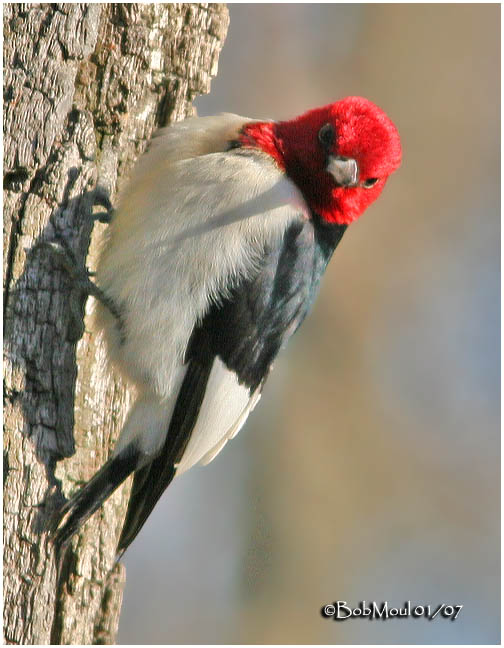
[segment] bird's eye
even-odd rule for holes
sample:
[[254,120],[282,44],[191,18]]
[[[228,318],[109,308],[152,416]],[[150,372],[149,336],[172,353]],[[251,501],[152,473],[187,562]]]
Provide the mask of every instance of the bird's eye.
[[369,178],[363,182],[363,187],[366,188],[370,188],[372,187],[378,182],[379,178]]
[[335,139],[335,129],[331,123],[327,123],[323,126],[322,126],[318,134],[319,141],[325,149],[331,148],[334,143]]

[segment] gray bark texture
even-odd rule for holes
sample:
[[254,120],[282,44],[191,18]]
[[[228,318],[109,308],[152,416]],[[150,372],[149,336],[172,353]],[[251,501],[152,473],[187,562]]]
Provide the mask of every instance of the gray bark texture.
[[228,26],[227,7],[215,4],[12,4],[3,5],[4,54],[4,642],[18,644],[72,644],[113,643],[117,631],[125,574],[123,566],[114,564],[115,549],[125,511],[129,484],[118,490],[73,540],[59,571],[47,529],[61,498],[59,484],[67,498],[104,463],[119,432],[131,398],[129,390],[108,370],[102,340],[92,332],[92,298],[83,307],[83,325],[78,333],[70,327],[69,294],[72,286],[67,274],[43,249],[35,249],[36,243],[63,238],[79,260],[93,270],[100,237],[107,225],[93,224],[94,190],[99,185],[113,199],[156,127],[192,114],[192,98],[208,91]]

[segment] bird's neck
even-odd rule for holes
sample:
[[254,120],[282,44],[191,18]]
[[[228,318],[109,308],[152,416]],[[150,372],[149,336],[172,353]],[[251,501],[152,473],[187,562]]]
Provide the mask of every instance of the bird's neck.
[[283,151],[276,135],[276,124],[273,122],[252,122],[245,125],[241,132],[239,140],[241,147],[259,149],[273,158],[282,171],[286,171]]

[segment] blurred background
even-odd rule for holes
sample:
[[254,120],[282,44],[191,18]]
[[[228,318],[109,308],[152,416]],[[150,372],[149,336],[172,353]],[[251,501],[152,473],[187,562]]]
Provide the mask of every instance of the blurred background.
[[[283,119],[351,94],[364,95],[382,107],[396,123],[403,140],[404,161],[379,200],[345,235],[327,271],[314,311],[277,361],[260,404],[239,436],[206,468],[195,468],[171,485],[126,556],[127,580],[118,642],[131,644],[182,643],[498,643],[500,639],[499,477],[500,383],[500,6],[483,4],[323,4],[231,4],[229,33],[210,95],[195,101],[200,115],[228,111],[258,118]],[[361,599],[416,604],[463,604],[458,619],[366,621],[357,619],[339,623],[321,617],[320,607],[339,599],[356,605]]]

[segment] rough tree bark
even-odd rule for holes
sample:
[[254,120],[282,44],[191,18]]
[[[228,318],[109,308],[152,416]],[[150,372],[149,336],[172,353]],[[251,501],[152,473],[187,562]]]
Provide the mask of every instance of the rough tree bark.
[[82,337],[76,342],[68,337],[70,281],[66,275],[42,250],[33,250],[37,242],[63,237],[80,261],[92,269],[98,238],[106,225],[92,225],[93,192],[97,184],[106,189],[113,203],[116,192],[156,126],[190,115],[192,98],[208,91],[228,26],[227,9],[219,4],[14,4],[4,5],[4,507],[4,642],[30,644],[74,644],[113,643],[117,629],[125,575],[123,566],[113,566],[115,548],[125,510],[128,485],[119,490],[74,540],[58,579],[54,553],[45,529],[58,502],[58,477],[67,496],[89,478],[106,459],[121,426],[131,395],[106,367],[102,342],[93,334],[88,316],[92,300],[87,301]]

